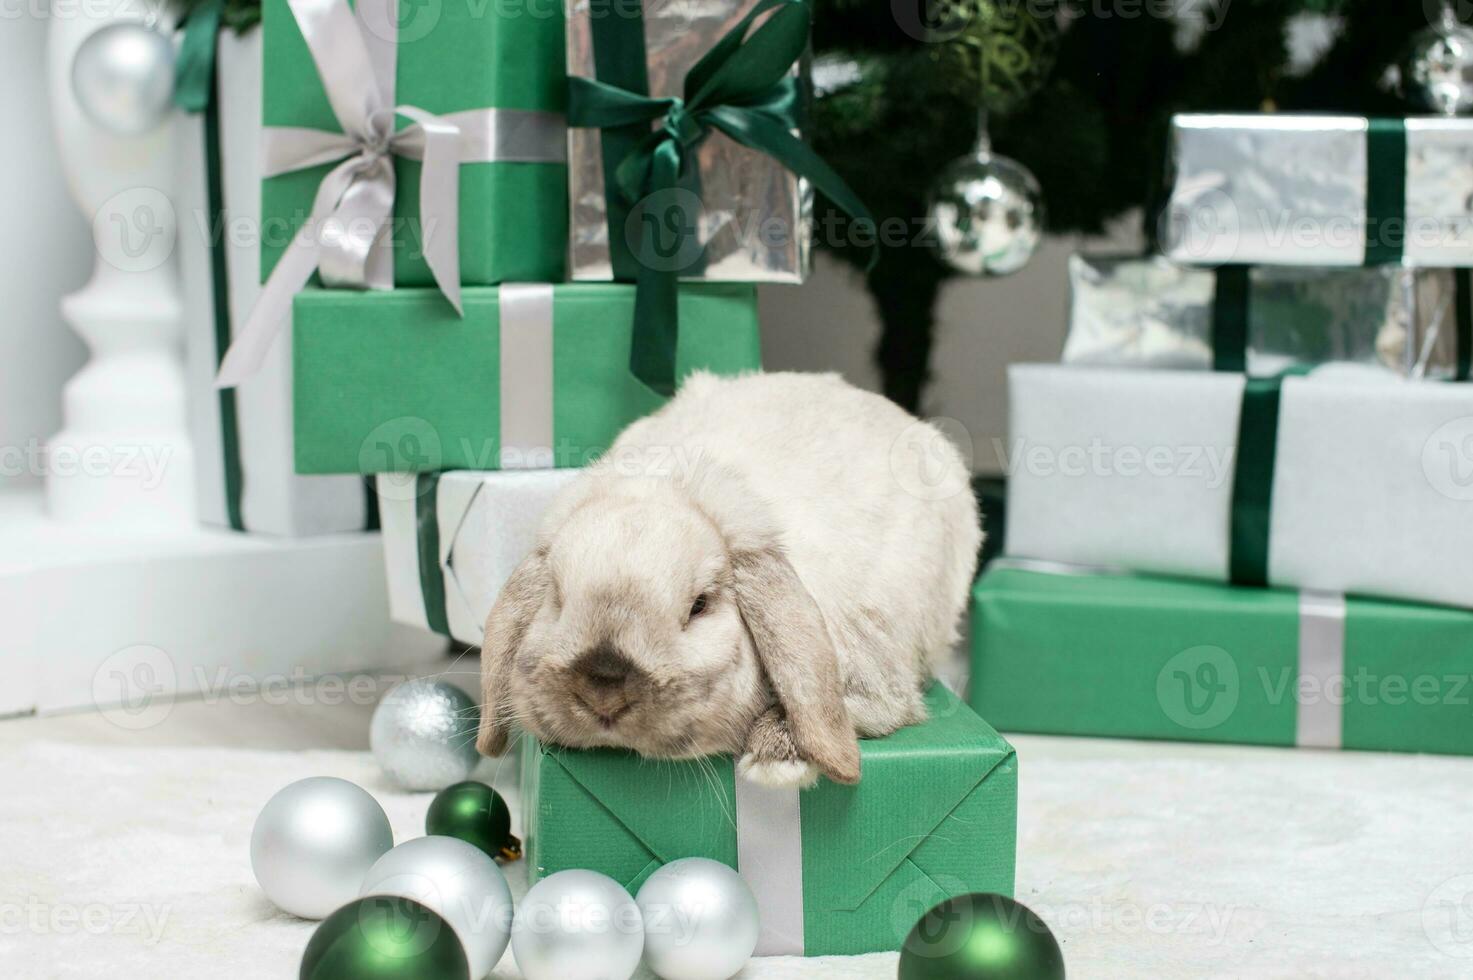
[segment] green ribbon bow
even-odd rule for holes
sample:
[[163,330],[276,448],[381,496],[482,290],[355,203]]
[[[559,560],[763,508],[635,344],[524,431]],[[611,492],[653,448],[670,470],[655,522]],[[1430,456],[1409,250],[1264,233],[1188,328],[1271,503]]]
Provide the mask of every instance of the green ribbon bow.
[[[677,285],[679,275],[700,262],[695,215],[683,204],[699,198],[674,193],[697,185],[694,151],[713,128],[743,145],[765,153],[814,186],[854,219],[874,223],[867,209],[837,173],[792,132],[798,128],[799,88],[790,70],[807,48],[812,16],[809,0],[762,0],[686,73],[682,97],[653,97],[605,81],[570,77],[568,122],[570,126],[614,130],[662,121],[660,127],[638,142],[617,165],[610,185],[636,213],[640,229],[637,249],[636,296],[631,372],[661,395],[673,394],[678,330]],[[768,11],[772,14],[753,32],[752,25]]]

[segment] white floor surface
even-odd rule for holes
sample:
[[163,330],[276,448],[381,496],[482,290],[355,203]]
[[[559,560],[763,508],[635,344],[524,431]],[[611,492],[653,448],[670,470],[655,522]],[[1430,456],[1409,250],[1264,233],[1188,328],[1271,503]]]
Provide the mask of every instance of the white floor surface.
[[[1018,896],[1054,927],[1073,978],[1320,977],[1449,977],[1473,975],[1473,759],[1016,736],[1020,768]],[[127,729],[101,713],[0,721],[0,770],[8,777],[0,801],[0,968],[5,978],[103,978],[119,980],[209,976],[229,980],[291,978],[313,926],[274,910],[253,882],[246,853],[252,822],[261,804],[285,782],[311,775],[337,775],[362,784],[384,804],[400,841],[420,834],[429,795],[398,792],[386,782],[365,750],[372,701],[360,697],[329,705],[278,695],[180,703],[149,728]],[[854,958],[754,960],[743,978],[895,977],[894,954]],[[514,772],[487,759],[480,774],[514,796]],[[493,976],[518,977],[510,952]],[[525,888],[523,870],[508,868],[517,895]]]

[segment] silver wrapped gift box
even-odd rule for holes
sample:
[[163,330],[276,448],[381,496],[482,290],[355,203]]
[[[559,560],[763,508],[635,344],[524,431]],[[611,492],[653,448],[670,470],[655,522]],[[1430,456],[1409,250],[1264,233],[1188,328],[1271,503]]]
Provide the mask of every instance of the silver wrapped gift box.
[[[1328,266],[1352,266],[1399,261],[1419,267],[1473,267],[1473,118],[1418,117],[1373,121],[1364,117],[1279,114],[1181,114],[1173,117],[1170,138],[1170,197],[1162,228],[1162,253],[1179,262],[1209,265],[1229,263]],[[1389,135],[1395,148],[1404,134],[1404,147],[1389,166],[1377,164],[1372,135]],[[1388,258],[1388,244],[1400,254]]]
[[[809,271],[812,228],[812,193],[808,184],[773,159],[712,130],[697,150],[702,206],[697,238],[704,247],[704,270],[698,279],[709,281],[802,283]],[[680,96],[687,71],[752,10],[758,0],[697,4],[642,1],[649,96]],[[570,253],[572,279],[604,281],[614,279],[610,252],[601,133],[596,129],[569,128]],[[568,75],[595,78],[595,40],[589,0],[570,0],[567,10]],[[803,60],[793,73],[804,75]]]
[[[1247,372],[1268,377],[1291,367],[1347,362],[1381,367],[1410,378],[1453,378],[1457,369],[1454,273],[1449,270],[1415,270],[1397,266],[1342,269],[1261,266],[1248,270],[1247,329]],[[1075,255],[1070,258],[1070,313],[1063,362],[1084,365],[1209,370],[1213,365],[1214,302],[1217,275],[1214,270],[1178,264],[1161,257]]]

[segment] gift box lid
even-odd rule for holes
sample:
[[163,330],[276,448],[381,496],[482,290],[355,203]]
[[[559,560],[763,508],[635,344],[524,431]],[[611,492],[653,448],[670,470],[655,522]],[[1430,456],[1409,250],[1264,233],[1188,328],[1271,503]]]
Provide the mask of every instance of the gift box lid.
[[[806,913],[857,910],[907,861],[926,876],[951,881],[981,863],[1012,880],[1015,786],[1006,785],[1007,826],[969,827],[976,837],[935,831],[996,772],[1016,776],[1013,747],[951,692],[938,683],[925,696],[930,720],[882,738],[861,740],[863,778],[856,787],[824,782],[800,795]],[[737,866],[734,770],[730,757],[672,763],[614,750],[573,751],[531,744],[534,772],[522,778],[538,799],[528,822],[568,815],[564,808],[581,803],[577,820],[561,824],[559,866],[597,866],[634,891],[660,865],[685,856],[704,856]],[[548,798],[546,765],[568,775],[577,790]],[[536,826],[529,826],[534,876],[543,871]],[[1008,846],[994,849],[977,846],[980,838],[1005,840]]]
[[1267,595],[1282,601],[1284,609],[1293,609],[1293,594],[1287,591],[1222,587],[1221,583],[1129,572],[1116,568],[1082,566],[1007,557],[994,563],[973,585],[973,602],[985,602],[994,597],[1003,597],[1014,603],[1036,603],[1048,605],[1063,601],[1083,607],[1117,608],[1144,603],[1155,609],[1185,610],[1203,613],[1226,613],[1263,612]]

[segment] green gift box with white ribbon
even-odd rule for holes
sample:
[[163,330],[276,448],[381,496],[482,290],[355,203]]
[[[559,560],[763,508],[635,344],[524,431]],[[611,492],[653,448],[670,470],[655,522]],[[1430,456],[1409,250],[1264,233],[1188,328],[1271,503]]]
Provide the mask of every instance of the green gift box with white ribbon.
[[[584,466],[608,448],[625,425],[659,408],[664,400],[635,378],[629,368],[635,286],[612,284],[509,284],[463,290],[464,315],[458,315],[435,289],[399,289],[382,293],[309,288],[296,296],[293,315],[294,395],[296,467],[300,473],[360,473],[553,468]],[[677,297],[682,318],[675,365],[680,378],[696,370],[733,374],[760,368],[760,343],[755,286],[735,284],[682,284]]]
[[[346,0],[263,0],[264,105],[266,176],[261,188],[263,213],[262,277],[272,273],[308,215],[326,220],[313,204],[330,173],[345,160],[359,159],[357,181],[338,203],[346,220],[359,218],[348,198],[384,194],[392,208],[389,226],[393,286],[431,286],[437,281],[426,239],[441,230],[435,224],[459,219],[459,281],[466,284],[560,280],[565,263],[567,196],[563,11],[550,3],[536,10],[459,3],[425,4],[404,0],[359,0],[350,15]],[[428,162],[426,142],[394,144],[380,126],[405,131],[420,117],[403,112],[405,106],[456,127],[453,168],[444,175],[460,193],[447,199],[444,213],[426,214],[422,182]],[[374,102],[381,118],[369,118],[349,108],[355,102]],[[367,60],[348,56],[346,41],[356,33]],[[341,156],[333,156],[332,134],[341,134]]]
[[[261,142],[260,294],[221,363],[218,384],[233,387],[255,375],[288,322],[293,296],[315,279],[330,288],[385,291],[395,287],[436,286],[449,310],[462,311],[462,284],[561,280],[566,250],[566,124],[562,10],[555,5],[540,11],[388,0],[265,0],[263,7],[263,130]],[[192,44],[183,61],[209,71]]]
[[880,739],[861,740],[862,780],[850,787],[823,780],[808,790],[759,786],[736,775],[731,757],[657,763],[620,750],[564,750],[522,738],[523,827],[530,880],[573,868],[597,870],[614,878],[633,893],[661,865],[683,857],[703,856],[736,868],[754,891],[762,923],[757,955],[835,955],[897,950],[915,921],[941,900],[973,892],[1011,894],[1014,886],[1018,765],[1012,747],[958,698],[937,683],[927,695],[929,720]]
[[971,704],[1005,731],[1391,751],[1473,754],[1473,611],[1346,597],[1337,593],[1252,588],[1004,560],[990,566],[973,591]]

